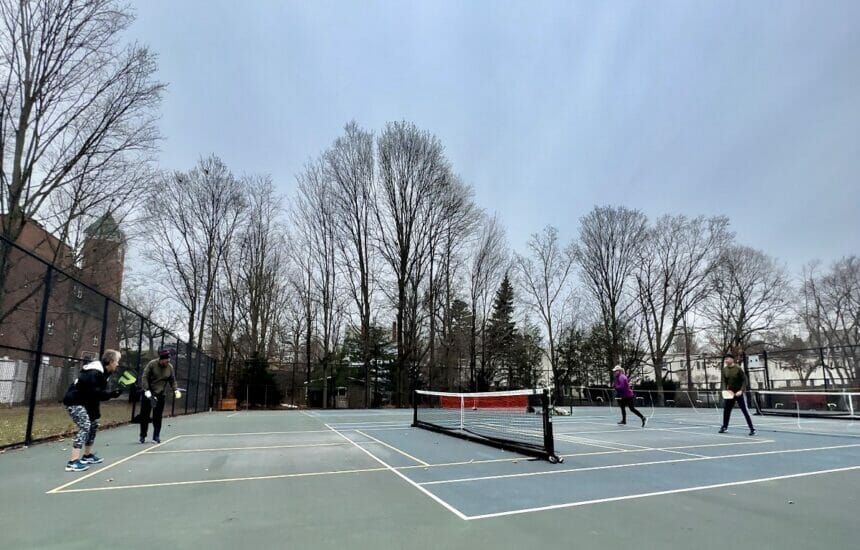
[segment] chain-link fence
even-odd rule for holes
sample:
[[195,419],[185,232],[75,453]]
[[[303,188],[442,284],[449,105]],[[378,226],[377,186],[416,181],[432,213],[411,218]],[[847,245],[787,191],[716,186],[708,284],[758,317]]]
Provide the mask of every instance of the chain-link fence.
[[[89,269],[67,262],[56,263],[0,237],[0,253],[5,260],[0,287],[0,447],[30,443],[71,432],[75,428],[62,405],[62,398],[84,364],[101,357],[105,349],[116,349],[123,354],[114,378],[127,369],[134,372],[139,380],[146,363],[157,357],[159,349],[169,349],[183,398],[167,404],[166,413],[172,416],[209,410],[215,360],[114,298],[121,290],[122,262],[112,267],[109,261]],[[102,426],[130,422],[140,399],[138,392],[133,388],[119,398],[102,404]]]

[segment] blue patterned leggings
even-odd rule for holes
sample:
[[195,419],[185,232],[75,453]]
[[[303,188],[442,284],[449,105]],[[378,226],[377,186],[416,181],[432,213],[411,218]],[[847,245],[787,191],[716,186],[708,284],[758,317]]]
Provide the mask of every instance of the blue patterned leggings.
[[73,448],[80,449],[84,447],[93,445],[99,425],[98,420],[91,420],[84,406],[66,406],[67,411],[74,422],[78,426],[79,430],[74,439]]

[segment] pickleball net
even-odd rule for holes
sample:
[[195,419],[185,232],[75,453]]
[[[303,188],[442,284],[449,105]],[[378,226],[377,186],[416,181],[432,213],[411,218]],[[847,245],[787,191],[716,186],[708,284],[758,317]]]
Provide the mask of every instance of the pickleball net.
[[548,390],[524,390],[466,393],[458,393],[415,390],[413,426],[545,459],[551,462],[562,462],[555,452]]

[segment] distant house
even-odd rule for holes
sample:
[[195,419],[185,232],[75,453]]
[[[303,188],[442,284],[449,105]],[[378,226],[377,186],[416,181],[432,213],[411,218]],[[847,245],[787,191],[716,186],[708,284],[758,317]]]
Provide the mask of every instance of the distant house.
[[[120,299],[127,239],[111,215],[106,214],[86,228],[83,246],[78,262],[73,249],[36,222],[27,221],[16,243],[20,248],[13,248],[10,253],[8,274],[0,307],[0,403],[23,401],[37,344],[47,265],[51,264],[68,275],[53,272],[43,340],[43,365],[58,368],[41,370],[37,399],[56,399],[76,374],[81,361],[95,359],[102,349],[119,347],[117,325],[119,309],[106,301],[106,297],[116,300]],[[94,292],[77,281],[99,290]],[[103,323],[108,326],[103,334]]]

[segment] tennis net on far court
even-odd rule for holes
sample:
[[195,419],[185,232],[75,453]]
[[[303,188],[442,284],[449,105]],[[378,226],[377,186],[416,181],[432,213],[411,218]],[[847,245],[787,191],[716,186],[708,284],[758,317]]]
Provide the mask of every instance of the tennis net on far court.
[[431,430],[442,433],[545,459],[554,463],[562,460],[555,454],[548,390],[526,390],[468,393],[456,393],[415,390],[413,426]]
[[761,414],[813,418],[838,418],[854,420],[860,419],[860,392],[839,391],[771,390],[754,390],[753,395],[757,411]]

